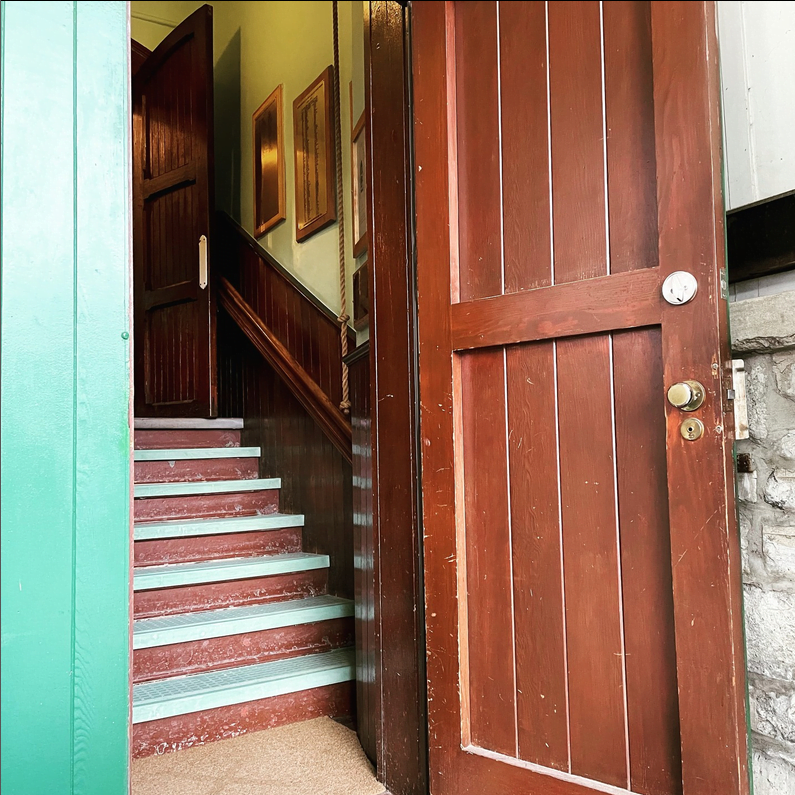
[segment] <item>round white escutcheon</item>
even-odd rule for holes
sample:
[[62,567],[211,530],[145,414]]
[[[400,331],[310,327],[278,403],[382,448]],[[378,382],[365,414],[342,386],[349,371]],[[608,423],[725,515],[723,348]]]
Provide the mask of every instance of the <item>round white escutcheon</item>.
[[691,301],[696,295],[698,286],[696,278],[690,273],[685,271],[675,271],[665,278],[662,287],[662,293],[663,297],[669,304],[676,305],[682,305]]

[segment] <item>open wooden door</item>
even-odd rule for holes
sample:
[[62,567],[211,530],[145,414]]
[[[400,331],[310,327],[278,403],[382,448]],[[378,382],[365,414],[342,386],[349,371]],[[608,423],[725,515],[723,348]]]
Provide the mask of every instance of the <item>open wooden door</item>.
[[[734,427],[727,393],[729,372],[715,13],[713,2],[414,2],[413,27],[421,417],[431,792],[435,795],[518,793],[553,795],[599,792],[657,795],[738,795],[748,792],[741,593],[731,454]],[[702,406],[686,412],[665,399],[670,385],[692,379],[704,385]],[[698,291],[689,303],[683,280],[663,300],[663,280],[677,270],[694,275]]]
[[213,46],[211,6],[205,4],[179,25],[153,52],[133,77],[134,302],[135,322],[135,408],[137,416],[213,417],[216,413],[216,369],[214,297],[210,282],[210,249],[211,219],[214,211],[213,134]]

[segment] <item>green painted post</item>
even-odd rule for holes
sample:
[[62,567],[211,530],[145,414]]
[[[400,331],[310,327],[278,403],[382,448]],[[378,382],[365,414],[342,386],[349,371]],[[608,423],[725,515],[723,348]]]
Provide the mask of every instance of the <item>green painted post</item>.
[[130,375],[129,38],[126,2],[30,2],[2,1],[2,85],[1,278],[2,392],[0,409],[2,500],[2,718],[0,784],[5,795],[123,795],[128,789],[129,721]]

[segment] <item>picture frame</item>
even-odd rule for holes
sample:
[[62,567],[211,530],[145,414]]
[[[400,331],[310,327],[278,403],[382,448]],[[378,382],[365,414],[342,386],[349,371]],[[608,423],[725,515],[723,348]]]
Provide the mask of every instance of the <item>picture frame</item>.
[[283,86],[279,84],[254,113],[252,119],[253,180],[254,204],[254,237],[260,237],[286,218],[286,199],[283,130]]
[[351,139],[351,173],[353,252],[354,257],[359,257],[367,251],[368,243],[367,202],[366,178],[367,164],[365,122],[365,113],[363,112],[358,121],[352,130]]
[[296,239],[300,243],[317,232],[335,222],[337,218],[335,170],[335,148],[334,121],[332,95],[333,67],[329,65],[293,102],[293,123],[294,139]]
[[369,323],[370,291],[369,262],[365,261],[353,274],[353,321],[354,329],[359,331],[366,327]]

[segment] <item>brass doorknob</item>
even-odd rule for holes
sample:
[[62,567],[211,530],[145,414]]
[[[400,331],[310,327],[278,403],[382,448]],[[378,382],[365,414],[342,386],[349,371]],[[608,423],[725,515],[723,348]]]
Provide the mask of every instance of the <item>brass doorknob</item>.
[[705,391],[703,386],[699,381],[689,380],[674,384],[668,389],[667,398],[670,404],[684,411],[693,411],[699,408],[703,404],[705,396]]

